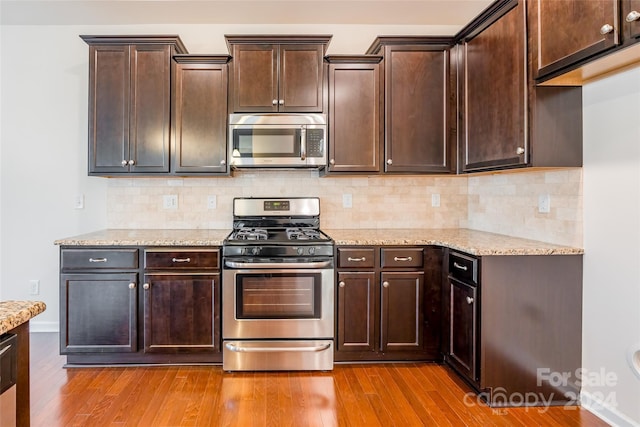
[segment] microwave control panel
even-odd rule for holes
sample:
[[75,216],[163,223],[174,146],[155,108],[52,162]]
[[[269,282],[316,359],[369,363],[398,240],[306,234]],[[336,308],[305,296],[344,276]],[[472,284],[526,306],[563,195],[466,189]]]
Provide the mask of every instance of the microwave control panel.
[[323,153],[324,145],[324,129],[307,129],[306,134],[306,139],[307,157],[321,157],[325,154]]

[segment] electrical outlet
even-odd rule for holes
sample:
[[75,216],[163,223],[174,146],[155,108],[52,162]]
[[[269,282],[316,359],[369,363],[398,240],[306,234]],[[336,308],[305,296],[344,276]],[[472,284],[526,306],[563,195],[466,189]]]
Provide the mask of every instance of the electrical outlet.
[[207,199],[207,208],[210,209],[216,209],[217,207],[217,199],[216,195],[209,195]]
[[40,284],[39,280],[35,279],[29,281],[29,294],[32,295],[38,295],[39,293],[39,288]]
[[166,209],[177,209],[178,207],[178,196],[176,195],[164,195],[163,198],[163,208]]
[[343,208],[352,208],[352,194],[343,194]]
[[433,193],[431,197],[431,206],[434,207],[440,207],[440,194],[437,193]]
[[539,213],[550,213],[550,196],[549,194],[545,194],[543,195],[539,195],[538,200],[538,209]]
[[76,195],[74,201],[74,208],[77,209],[83,209],[84,207],[84,195],[82,194],[78,194],[80,195]]

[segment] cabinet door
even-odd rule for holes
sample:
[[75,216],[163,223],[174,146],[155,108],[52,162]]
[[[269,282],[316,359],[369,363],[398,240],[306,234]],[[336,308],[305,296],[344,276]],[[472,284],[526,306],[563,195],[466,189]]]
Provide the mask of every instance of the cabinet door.
[[615,46],[620,43],[618,16],[618,0],[567,0],[563,1],[551,0],[530,1],[530,8],[536,8],[533,12],[538,17],[531,22],[534,27],[532,32],[536,37],[538,48],[534,61],[536,77],[540,77],[568,66],[586,58]]
[[399,272],[389,273],[384,271],[381,275],[382,286],[381,291],[381,350],[385,352],[415,350],[422,350],[424,338],[423,334],[424,320],[423,304],[424,272]]
[[384,55],[385,79],[385,172],[449,172],[448,127],[448,94],[449,68],[448,49],[432,46],[386,46]]
[[338,272],[337,317],[338,322],[337,339],[337,351],[375,351],[375,337],[376,289],[374,272]]
[[82,353],[137,352],[137,273],[125,274],[61,274],[60,313],[61,318],[60,331],[61,354]]
[[[635,39],[640,38],[640,0],[623,0],[622,2],[623,6],[622,15],[624,21],[622,26],[625,28],[624,37],[627,39]],[[637,43],[637,40],[633,41]]]
[[143,285],[144,325],[144,351],[162,353],[195,352],[220,352],[220,319],[219,274],[147,274]]
[[463,131],[464,147],[461,154],[463,171],[473,171],[500,167],[524,165],[528,162],[527,128],[527,93],[525,15],[524,3],[519,1],[519,5],[509,11],[474,37],[464,42],[463,47],[465,59],[462,79],[464,83],[463,118]]
[[231,108],[233,112],[278,112],[278,52],[277,45],[267,44],[239,44],[233,46],[233,76]]
[[131,60],[131,89],[130,100],[131,104],[130,119],[130,147],[129,158],[131,162],[130,172],[169,172],[170,111],[171,49],[168,45],[132,45]]
[[314,44],[279,45],[279,66],[278,111],[283,112],[323,112],[323,107],[323,46]]
[[452,364],[463,374],[473,381],[477,381],[477,362],[476,358],[477,350],[476,346],[477,342],[477,311],[476,313],[477,299],[476,288],[451,278],[449,279],[450,293],[450,303],[449,318],[450,332],[449,357]]
[[329,172],[380,172],[380,95],[379,64],[329,64]]
[[89,174],[120,173],[128,171],[129,149],[129,127],[130,61],[129,46],[123,45],[107,46],[90,46],[89,77]]
[[228,173],[227,148],[227,64],[200,64],[186,63],[177,65],[176,69],[175,98],[175,141],[173,147],[173,171],[179,173],[189,172],[202,173]]

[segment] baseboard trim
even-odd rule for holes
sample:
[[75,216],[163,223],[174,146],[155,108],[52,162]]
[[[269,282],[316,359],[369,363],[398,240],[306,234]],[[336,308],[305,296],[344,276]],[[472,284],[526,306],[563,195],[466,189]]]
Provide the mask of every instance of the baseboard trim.
[[36,332],[36,333],[43,332],[59,332],[59,323],[57,322],[37,321],[31,320],[29,324],[29,329],[31,333]]
[[619,427],[640,427],[640,423],[636,422],[610,405],[606,402],[585,391],[581,391],[581,406],[611,425]]

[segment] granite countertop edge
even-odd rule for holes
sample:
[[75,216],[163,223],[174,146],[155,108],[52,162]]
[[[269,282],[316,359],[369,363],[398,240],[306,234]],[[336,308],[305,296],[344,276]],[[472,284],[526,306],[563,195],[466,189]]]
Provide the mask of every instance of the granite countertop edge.
[[46,310],[46,303],[39,301],[24,301],[11,300],[7,301],[0,301],[0,335],[5,333],[27,322],[34,317]]
[[[353,246],[380,245],[434,245],[441,246],[478,256],[523,255],[580,255],[584,253],[583,248],[555,244],[534,240],[463,228],[439,229],[321,229],[334,240],[336,245]],[[229,233],[230,229],[108,229],[57,240],[53,244],[61,246],[199,246],[221,246]]]

